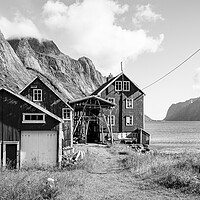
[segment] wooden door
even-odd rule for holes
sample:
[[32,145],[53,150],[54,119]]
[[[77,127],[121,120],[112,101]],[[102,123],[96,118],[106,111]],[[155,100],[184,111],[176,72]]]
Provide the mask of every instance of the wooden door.
[[7,168],[12,169],[16,169],[17,163],[17,144],[6,144],[6,164]]
[[22,131],[21,136],[21,165],[24,166],[33,166],[52,165],[56,165],[57,157],[57,132],[55,131]]

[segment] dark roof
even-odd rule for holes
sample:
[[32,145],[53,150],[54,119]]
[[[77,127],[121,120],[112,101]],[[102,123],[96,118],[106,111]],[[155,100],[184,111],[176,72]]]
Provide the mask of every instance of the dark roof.
[[127,79],[129,79],[139,91],[143,94],[145,93],[133,82],[122,72],[123,73],[121,73],[118,75],[114,77],[102,85],[90,95],[98,95],[108,87],[120,77],[123,75],[127,77]]
[[111,82],[117,77],[114,77],[112,78],[108,81],[101,85],[98,89],[94,91],[91,95],[98,95],[99,92],[105,90],[103,89],[108,87],[106,86],[110,84],[110,82]]
[[38,76],[36,76],[33,80],[22,89],[19,93],[20,94],[29,86],[36,80],[38,79],[52,91],[58,98],[62,101],[72,110],[74,109],[72,108],[71,107],[67,102],[64,97],[58,94],[59,93],[54,90],[52,86],[49,86],[51,85],[46,82],[48,81],[46,81],[40,77]]
[[5,88],[0,88],[0,91],[5,91],[11,94],[25,102],[36,108],[42,112],[50,116],[58,121],[62,122],[63,120],[59,117],[47,110],[39,105],[35,103],[23,96],[19,94],[17,94],[10,90]]
[[97,105],[97,107],[99,106],[108,108],[109,107],[113,107],[116,105],[112,103],[111,102],[99,97],[95,95],[90,95],[92,96],[89,96],[82,98],[74,100],[69,102],[70,105],[76,105],[74,104],[84,103],[88,101],[89,100],[98,100],[100,104],[101,105]]

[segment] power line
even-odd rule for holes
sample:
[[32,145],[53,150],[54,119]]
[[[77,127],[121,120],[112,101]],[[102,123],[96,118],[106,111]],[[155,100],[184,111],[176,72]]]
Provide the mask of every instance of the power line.
[[200,49],[197,50],[191,55],[177,66],[166,74],[158,79],[152,83],[143,88],[142,90],[144,90],[155,84],[167,76],[180,67],[190,59],[196,54],[200,51]]

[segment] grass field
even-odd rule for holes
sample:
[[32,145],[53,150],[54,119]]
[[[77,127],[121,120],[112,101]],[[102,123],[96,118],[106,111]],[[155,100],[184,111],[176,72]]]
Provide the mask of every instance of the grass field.
[[[123,199],[127,200],[132,199],[168,199],[172,200],[179,199],[200,199],[200,153],[181,151],[172,153],[156,150],[143,154],[134,151],[126,145],[117,144],[110,147],[99,145],[79,145],[75,147],[86,152],[85,159],[76,167],[68,169],[29,169],[17,171],[7,170],[0,172],[0,199],[12,200],[21,199],[23,200],[28,199],[83,199],[87,200],[102,199],[113,199],[118,200]],[[52,187],[46,179],[51,178],[55,180],[55,183]]]

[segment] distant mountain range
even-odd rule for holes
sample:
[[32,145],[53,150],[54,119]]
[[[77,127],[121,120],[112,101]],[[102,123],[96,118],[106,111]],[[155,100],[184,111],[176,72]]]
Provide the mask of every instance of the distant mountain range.
[[199,98],[195,98],[188,100],[184,102],[180,102],[175,104],[172,104],[168,110],[167,114],[164,120],[169,121],[200,121],[200,96]]

